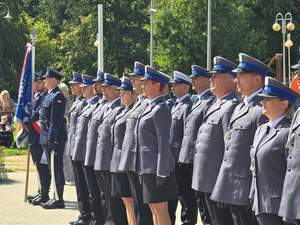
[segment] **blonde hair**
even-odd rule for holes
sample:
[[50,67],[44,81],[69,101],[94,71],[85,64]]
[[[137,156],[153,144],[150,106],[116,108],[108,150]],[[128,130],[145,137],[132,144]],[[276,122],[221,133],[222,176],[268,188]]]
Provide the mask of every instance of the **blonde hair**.
[[66,97],[67,96],[69,95],[69,90],[68,86],[64,83],[61,83],[58,85],[60,89]]
[[0,94],[0,97],[3,102],[3,96],[8,96],[8,99],[10,99],[10,96],[8,91],[7,90],[3,90]]

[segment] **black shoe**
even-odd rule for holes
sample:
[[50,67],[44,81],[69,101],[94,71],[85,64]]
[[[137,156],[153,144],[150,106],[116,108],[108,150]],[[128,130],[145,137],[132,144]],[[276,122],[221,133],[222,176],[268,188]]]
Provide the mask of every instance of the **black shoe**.
[[38,193],[31,195],[27,195],[27,197],[26,198],[29,203],[31,203],[33,199],[34,199],[41,195],[40,193]]
[[42,197],[36,198],[33,200],[32,200],[31,204],[34,205],[40,205],[45,203],[49,201],[49,197],[48,196],[46,197]]
[[77,221],[72,225],[89,225],[90,224],[90,220],[87,220],[81,219]]
[[60,209],[65,208],[64,200],[50,200],[44,204],[41,204],[41,206],[45,209]]
[[91,220],[89,224],[90,225],[102,225],[104,224],[97,221]]

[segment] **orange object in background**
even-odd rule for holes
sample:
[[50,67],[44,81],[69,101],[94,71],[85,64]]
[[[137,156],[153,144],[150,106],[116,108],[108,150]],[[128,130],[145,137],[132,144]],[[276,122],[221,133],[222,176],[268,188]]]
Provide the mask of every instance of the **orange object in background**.
[[298,75],[294,76],[291,82],[290,87],[290,88],[299,94],[300,94],[300,88],[298,84],[298,80],[297,82],[298,79],[297,76]]

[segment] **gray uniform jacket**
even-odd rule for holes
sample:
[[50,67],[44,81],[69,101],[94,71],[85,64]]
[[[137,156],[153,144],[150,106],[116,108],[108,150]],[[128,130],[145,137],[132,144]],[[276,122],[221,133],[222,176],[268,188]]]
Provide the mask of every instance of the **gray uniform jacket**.
[[171,111],[172,115],[172,120],[170,134],[170,143],[171,151],[173,155],[175,162],[178,162],[179,154],[179,152],[181,148],[183,135],[184,125],[186,117],[190,110],[192,105],[192,103],[191,99],[189,95],[185,96],[180,102],[176,102]]
[[110,166],[112,155],[113,148],[112,143],[112,137],[111,128],[118,114],[125,108],[122,104],[121,106],[121,102],[120,98],[117,100],[109,107],[107,109],[103,116],[102,121],[98,129],[98,137],[96,155],[95,159],[94,170],[99,171],[110,171]]
[[287,168],[285,176],[281,202],[280,206],[279,215],[285,218],[294,219],[300,219],[300,208],[299,210],[300,202],[300,109],[298,109],[294,116],[288,137],[287,143],[286,145],[288,153],[287,162]]
[[256,215],[265,213],[270,214],[278,214],[281,198],[284,179],[286,168],[286,150],[285,146],[290,126],[290,122],[287,118],[283,118],[275,128],[271,128],[269,134],[266,135],[266,132],[268,124],[265,124],[258,128],[251,152],[251,170],[253,174],[252,187],[251,185],[250,197],[253,201],[253,206],[252,208]]
[[81,96],[80,96],[76,98],[71,107],[68,113],[68,119],[69,123],[68,136],[67,143],[66,147],[65,154],[72,157],[74,153],[74,147],[75,143],[74,143],[76,131],[77,122],[78,116],[81,111],[86,105],[86,100]]
[[173,97],[169,94],[164,96],[166,104],[167,104],[170,110],[171,110],[174,105],[176,101],[176,98]]
[[137,136],[138,164],[138,172],[141,174],[155,174],[158,176],[169,176],[171,172],[173,172],[175,168],[175,163],[171,151],[169,141],[170,137],[171,119],[171,113],[162,95],[153,102],[151,102],[143,113],[138,122]]
[[111,128],[112,138],[111,137],[113,149],[112,157],[110,165],[110,171],[113,172],[120,172],[118,168],[120,163],[122,151],[122,146],[126,129],[126,121],[127,119],[130,115],[132,111],[133,103],[132,105],[124,109],[116,118]]
[[224,137],[227,133],[231,115],[232,115],[234,109],[239,102],[238,97],[235,93],[229,93],[222,98],[216,100],[207,112],[204,118],[204,123],[200,127],[197,135],[197,139],[195,147],[196,151],[194,158],[192,185],[192,188],[195,190],[207,193],[212,193],[219,171],[223,159],[224,151]]
[[91,116],[93,112],[97,107],[99,103],[99,98],[95,97],[90,104],[87,104],[81,111],[78,116],[77,123],[77,127],[75,135],[74,153],[72,159],[74,161],[83,161],[85,160],[86,146],[87,138],[88,126]]
[[123,142],[122,149],[121,158],[119,166],[119,170],[122,171],[131,171],[135,172],[136,170],[136,166],[137,144],[137,122],[141,113],[145,110],[148,105],[148,100],[145,96],[141,96],[140,100],[137,101],[134,105],[132,109],[132,111],[126,121],[126,129]]
[[190,112],[186,118],[184,126],[184,132],[181,149],[179,155],[179,162],[184,163],[192,164],[195,152],[195,145],[199,128],[202,125],[204,116],[209,108],[213,102],[215,98],[212,93],[211,91],[206,91],[201,97],[201,99],[199,99],[193,104],[191,109]]
[[94,166],[95,159],[96,153],[98,134],[97,132],[98,128],[102,122],[103,115],[105,111],[108,106],[107,101],[103,99],[100,99],[99,102],[98,107],[93,111],[88,127],[87,135],[86,150],[84,165],[87,166]]
[[225,148],[223,160],[218,177],[211,196],[212,200],[229,204],[238,205],[249,205],[249,195],[252,179],[252,175],[249,169],[251,163],[250,156],[250,152],[256,130],[263,123],[267,122],[267,118],[262,115],[262,111],[260,103],[262,99],[256,95],[249,102],[246,106],[243,101],[235,108],[229,124],[229,130],[225,138]]

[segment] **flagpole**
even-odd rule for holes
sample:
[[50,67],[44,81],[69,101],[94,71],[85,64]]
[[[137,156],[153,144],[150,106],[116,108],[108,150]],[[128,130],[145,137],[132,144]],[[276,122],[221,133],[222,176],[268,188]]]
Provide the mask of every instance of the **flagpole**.
[[97,44],[98,52],[98,72],[99,70],[103,72],[104,70],[104,52],[103,35],[103,6],[102,4],[98,4],[98,32],[97,36],[98,46]]
[[[32,56],[31,63],[32,63],[31,68],[31,88],[33,85],[35,73],[35,45],[37,37],[36,32],[37,31],[32,31],[30,35],[32,41],[31,48],[31,58]],[[30,155],[31,155],[29,147],[28,146],[27,153],[26,171],[25,189],[24,194],[24,202],[27,202],[28,189],[29,179],[29,173],[30,159]],[[33,96],[33,88],[32,87],[31,97],[31,102],[32,104]],[[38,188],[40,191],[40,185],[38,181]],[[31,109],[32,111],[32,108]]]

